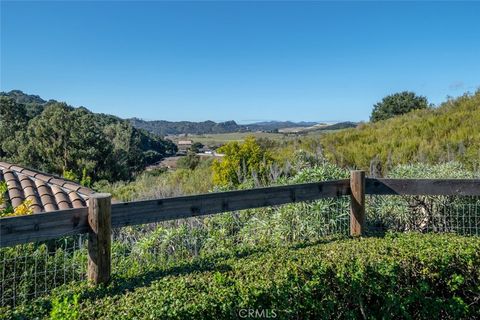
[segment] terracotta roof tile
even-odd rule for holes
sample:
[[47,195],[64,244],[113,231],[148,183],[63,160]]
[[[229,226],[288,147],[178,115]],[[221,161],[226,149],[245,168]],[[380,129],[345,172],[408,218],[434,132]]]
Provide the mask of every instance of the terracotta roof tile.
[[77,192],[72,191],[68,193],[68,195],[69,197],[73,207],[76,208],[87,206],[85,200],[76,193]]
[[10,170],[18,172],[22,172],[22,170],[26,169],[15,165],[11,165],[9,168]]
[[30,177],[34,177],[34,176],[39,173],[29,169],[23,169],[21,173],[25,175]]
[[64,186],[62,185],[65,184],[65,180],[54,177],[52,178],[48,181],[48,182],[54,185],[60,186]]
[[67,209],[71,208],[71,205],[70,200],[66,193],[60,187],[56,186],[52,186],[52,190],[55,198],[55,200],[60,210]]
[[9,181],[13,181],[17,179],[16,178],[13,172],[8,170],[9,171],[4,171],[3,176],[4,174],[4,180],[8,183]]
[[36,186],[34,182],[30,177],[23,175],[19,175],[20,177],[20,181],[24,194],[26,200],[30,200],[32,202],[31,206],[34,213],[37,213],[42,212],[42,204],[38,194]]
[[91,189],[84,187],[82,187],[78,189],[77,192],[84,195],[88,196],[94,193],[95,192]]
[[87,207],[88,197],[95,192],[90,189],[86,188],[75,182],[28,168],[24,168],[20,166],[0,161],[0,182],[5,180],[8,190],[4,196],[6,204],[3,204],[1,208],[5,208],[9,203],[15,208],[24,202],[24,200],[30,200],[32,204],[31,207],[34,213],[45,212],[73,208]]
[[10,171],[4,171],[4,178],[6,182],[7,186],[9,200],[12,206],[15,207],[19,206],[25,199],[24,196],[23,190],[21,186],[20,182],[14,172],[9,170]]
[[8,169],[13,165],[5,162],[0,162],[0,167],[3,167],[4,169]]
[[58,206],[55,204],[49,203],[51,204],[46,204],[44,207],[44,208],[46,212],[50,211],[54,211],[59,210]]
[[49,185],[42,181],[37,180],[35,181],[37,188],[37,190],[40,196],[41,200],[41,202],[46,211],[51,211],[58,210],[58,206],[56,204],[53,194]]
[[36,173],[34,177],[37,179],[41,180],[45,182],[49,182],[49,181],[54,178],[53,177],[45,174],[40,173]]
[[70,182],[66,182],[64,181],[62,186],[66,189],[70,190],[77,191],[82,188],[81,186]]

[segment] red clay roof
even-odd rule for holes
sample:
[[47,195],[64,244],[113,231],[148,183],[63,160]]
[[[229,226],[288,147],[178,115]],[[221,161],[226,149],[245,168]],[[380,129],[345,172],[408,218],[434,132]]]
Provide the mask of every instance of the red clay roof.
[[25,200],[31,200],[33,213],[38,213],[72,208],[87,207],[88,197],[95,191],[84,187],[72,181],[56,176],[4,162],[0,162],[0,182],[5,181],[8,187],[8,191],[5,196],[8,203],[10,203],[14,208],[18,206]]

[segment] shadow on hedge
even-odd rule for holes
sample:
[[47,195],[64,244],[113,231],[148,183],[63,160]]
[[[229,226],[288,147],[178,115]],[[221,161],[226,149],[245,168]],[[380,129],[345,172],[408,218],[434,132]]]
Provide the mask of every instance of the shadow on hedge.
[[[205,257],[195,258],[191,261],[185,262],[178,266],[173,266],[163,269],[148,271],[139,276],[129,277],[117,277],[114,275],[110,284],[106,286],[91,287],[88,291],[81,294],[81,299],[100,299],[109,296],[114,296],[124,294],[125,292],[135,290],[136,288],[148,286],[163,277],[172,276],[180,276],[192,273],[215,272],[227,272],[232,270],[231,266],[224,261],[231,259],[233,260],[246,259],[253,255],[262,254],[274,250],[279,247],[271,246],[265,246],[261,247],[257,246],[256,247],[242,248],[233,251],[218,253]],[[327,238],[309,242],[298,243],[285,246],[285,249],[293,250],[297,250],[346,239],[349,238],[344,236],[332,236]]]

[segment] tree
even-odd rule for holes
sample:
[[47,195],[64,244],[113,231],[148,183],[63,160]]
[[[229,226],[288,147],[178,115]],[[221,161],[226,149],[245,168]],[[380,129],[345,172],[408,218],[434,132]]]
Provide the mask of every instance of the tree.
[[412,92],[405,91],[403,92],[397,93],[384,97],[381,102],[376,103],[372,112],[370,119],[373,123],[374,122],[387,119],[395,116],[404,114],[417,109],[425,109],[429,107],[428,101],[426,97],[422,96],[418,96]]
[[167,140],[143,130],[134,128],[129,122],[111,115],[93,113],[83,107],[75,108],[53,100],[47,102],[37,96],[27,95],[20,91],[12,91],[8,93],[0,92],[0,158],[15,163],[32,167],[52,173],[60,174],[68,172],[71,176],[80,179],[86,184],[90,184],[89,179],[93,181],[104,179],[112,181],[131,179],[135,174],[143,170],[145,166],[158,161],[167,155],[176,154],[177,146],[171,141]]
[[25,106],[21,104],[16,103],[13,98],[1,96],[0,99],[0,157],[11,158],[15,157],[17,152],[17,145],[15,139],[16,133],[26,129],[28,121]]
[[26,136],[28,143],[22,155],[22,162],[49,172],[60,173],[70,170],[80,177],[84,168],[91,174],[104,168],[106,156],[110,153],[110,144],[95,120],[95,116],[87,110],[83,108],[74,109],[63,103],[55,103],[46,107],[42,114],[29,122]]
[[204,145],[201,143],[199,142],[195,142],[191,145],[190,150],[195,153],[199,153],[202,148],[204,148]]

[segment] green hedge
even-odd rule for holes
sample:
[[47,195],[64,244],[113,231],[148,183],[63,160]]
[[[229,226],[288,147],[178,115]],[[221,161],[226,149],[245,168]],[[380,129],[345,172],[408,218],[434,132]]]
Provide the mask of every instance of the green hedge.
[[5,318],[21,318],[50,317],[60,319],[75,315],[82,319],[225,319],[236,318],[249,312],[244,309],[255,309],[280,319],[381,318],[431,319],[442,318],[480,318],[480,237],[463,237],[450,234],[413,234],[390,234],[383,238],[373,238],[330,240],[315,244],[284,248],[262,248],[233,252],[223,256],[212,256],[169,266],[159,267],[158,271],[136,276],[115,279],[108,287],[95,289],[83,284],[64,288],[51,295],[15,309],[4,308],[0,314]]

